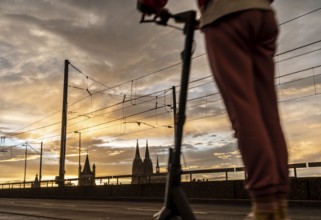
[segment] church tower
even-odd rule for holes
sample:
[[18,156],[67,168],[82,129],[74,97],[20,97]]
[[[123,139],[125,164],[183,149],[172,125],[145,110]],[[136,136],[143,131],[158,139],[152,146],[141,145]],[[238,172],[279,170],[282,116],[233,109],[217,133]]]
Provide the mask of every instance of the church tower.
[[96,167],[94,163],[93,166],[93,171],[91,171],[89,160],[88,153],[87,154],[83,170],[81,173],[81,166],[79,167],[80,171],[79,176],[79,180],[78,185],[81,186],[95,185],[95,181]]
[[132,170],[132,176],[133,174],[132,180],[132,184],[135,184],[140,183],[140,177],[144,175],[144,165],[142,160],[140,156],[138,141],[137,139],[136,150],[135,157],[133,161]]
[[40,184],[37,173],[34,181],[32,184],[32,188],[39,188],[40,186]]
[[143,164],[144,162],[144,175],[147,176],[151,176],[153,173],[153,166],[152,162],[150,158],[148,145],[148,141],[146,139],[146,145],[145,156]]

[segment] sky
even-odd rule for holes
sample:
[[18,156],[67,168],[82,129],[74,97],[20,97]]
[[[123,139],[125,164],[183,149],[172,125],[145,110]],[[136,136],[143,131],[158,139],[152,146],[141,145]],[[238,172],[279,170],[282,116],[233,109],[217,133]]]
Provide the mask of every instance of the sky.
[[[88,152],[91,164],[96,163],[97,176],[130,174],[137,141],[140,147],[140,153],[143,158],[147,139],[151,157],[155,165],[158,155],[162,172],[166,171],[168,148],[173,146],[173,138],[172,85],[179,92],[181,63],[180,54],[183,48],[184,37],[180,31],[174,28],[159,26],[152,24],[139,24],[140,17],[133,0],[112,1],[96,0],[0,0],[0,80],[1,84],[0,103],[0,131],[1,141],[0,163],[1,169],[0,182],[23,180],[25,149],[24,143],[28,143],[32,148],[28,148],[27,180],[33,180],[39,169],[39,160],[40,142],[44,145],[43,179],[53,179],[59,172],[60,132],[64,62],[67,58],[71,64],[69,68],[68,121],[66,163],[66,177],[77,177],[79,139],[81,136],[81,146],[82,164]],[[279,110],[289,149],[290,163],[301,163],[321,161],[321,140],[319,136],[321,113],[320,95],[321,91],[321,45],[320,41],[321,29],[319,22],[321,17],[321,2],[317,0],[276,0],[273,5],[279,24],[280,31],[276,59],[276,83],[279,101]],[[202,169],[243,166],[225,110],[208,66],[202,33],[198,31],[195,35],[193,59],[187,106],[187,120],[184,132],[183,149],[183,169]],[[173,13],[196,8],[194,0],[170,1],[167,7]],[[298,171],[298,175],[321,175],[320,169],[306,169]],[[170,23],[180,28],[180,24]]]

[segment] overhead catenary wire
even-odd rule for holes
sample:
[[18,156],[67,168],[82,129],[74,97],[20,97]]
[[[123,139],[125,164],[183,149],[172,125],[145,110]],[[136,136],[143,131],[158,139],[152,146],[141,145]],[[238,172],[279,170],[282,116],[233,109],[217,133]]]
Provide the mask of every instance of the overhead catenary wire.
[[[293,21],[311,14],[318,12],[321,8],[316,8],[318,9],[313,10],[299,16],[293,18],[289,20],[280,23],[277,25],[281,26],[285,24],[289,23]],[[281,52],[275,55],[275,56],[279,56],[284,54],[287,53],[291,52],[295,50],[301,49],[304,47],[311,46],[309,45],[315,44],[321,42],[321,40],[320,40],[313,42],[290,50],[289,50]],[[181,64],[181,62],[179,62],[174,64],[155,71],[150,73],[145,76],[140,77],[135,80],[137,80],[162,71]],[[107,86],[107,85],[100,82],[100,81],[93,78],[91,78],[91,80],[104,86],[108,88],[106,89],[111,89],[124,84],[128,83],[128,81],[117,85],[112,87]],[[71,63],[69,63],[74,69],[80,73],[85,75],[83,72]],[[62,111],[60,110],[56,112],[44,117],[45,118],[38,121],[41,121],[51,116],[60,112]],[[38,122],[36,121],[31,124],[17,130],[16,131],[23,130],[24,129]],[[205,53],[192,57],[192,59],[195,59],[200,57],[206,55],[206,53]],[[94,94],[97,94],[105,91],[102,90]],[[80,99],[78,102],[81,101]],[[6,135],[10,135],[10,132],[9,134]],[[15,131],[13,132],[12,133],[16,132]],[[87,98],[89,97],[84,97]]]
[[[308,95],[301,97],[297,97],[285,100],[279,101],[279,103],[288,102],[294,100],[305,98],[317,95],[320,95],[320,93],[315,93],[317,94]],[[212,95],[216,95],[219,93],[212,93],[214,94],[209,94],[199,97],[191,99],[188,100],[188,102],[197,100],[198,99],[202,99]],[[111,121],[105,122],[98,125],[95,125],[90,128],[97,127],[121,120],[121,118],[119,118]],[[104,128],[100,128],[95,130],[91,130],[91,132],[99,130],[108,128],[109,127],[118,126],[121,124],[115,124],[117,125],[112,125]],[[207,99],[207,104],[216,102],[221,101],[223,100],[221,99],[215,99],[217,100],[209,101]],[[148,117],[137,119],[139,120],[143,120],[149,118],[155,117],[155,115],[153,115]],[[128,117],[132,117],[133,116],[142,114],[142,112],[140,112],[133,115],[129,115]],[[197,106],[201,106],[198,104],[197,105],[187,106],[187,108],[192,108]],[[168,114],[168,112],[164,112],[166,113],[162,113],[162,115],[164,114]],[[153,107],[152,109],[146,111],[153,111]],[[193,119],[191,120],[195,120],[197,119]],[[161,114],[157,115],[160,116]],[[209,117],[211,116],[210,114]],[[68,132],[71,133],[73,132]],[[305,79],[304,77],[303,79]],[[187,121],[189,121],[188,119]],[[56,137],[58,137],[57,135]],[[53,138],[52,136],[51,138]]]
[[[37,128],[27,131],[18,133],[12,136],[20,135],[21,134],[28,133],[32,131],[34,131],[52,126],[59,124],[61,123],[59,122],[58,122],[48,125],[47,125]],[[96,113],[96,112],[101,111],[108,108],[114,107],[123,103],[123,102],[119,102],[119,103],[114,104],[97,110],[83,114],[82,116],[84,115]],[[144,96],[135,98],[135,99],[139,99],[143,97],[149,97],[149,96],[164,92],[164,91],[168,91],[171,89],[164,89],[166,90],[162,90],[152,93],[148,94]],[[276,78],[281,77],[290,76],[290,75],[305,71],[312,69],[313,68],[308,68],[302,70],[293,72],[288,74],[285,74],[281,76],[276,77]],[[203,77],[190,82],[190,83],[197,82],[204,79],[211,77],[212,76],[206,76],[208,77]],[[194,87],[190,87],[189,89],[193,89],[209,83],[213,83],[215,81],[211,81]],[[79,116],[78,116],[70,119],[67,120],[73,120],[79,118]],[[155,98],[150,98],[152,99],[145,102],[142,102],[142,105],[143,104],[149,101],[151,101]],[[321,65],[313,67],[314,68],[316,68],[321,67]],[[124,102],[130,102],[132,100],[125,100]],[[98,115],[99,116],[106,114],[108,114],[109,113],[105,113]],[[132,106],[128,106],[125,108],[129,108]],[[117,111],[121,109],[117,109],[113,111]],[[71,126],[76,124],[79,122],[75,122],[77,123],[71,125]],[[318,75],[314,75],[314,77],[318,76],[319,74]],[[220,93],[215,93],[215,95],[219,94]],[[310,78],[312,77],[307,77]],[[301,80],[303,79],[298,79]],[[288,83],[290,82],[285,82]]]
[[282,62],[293,59],[299,57],[309,54],[319,51],[321,51],[321,48],[320,48],[307,52],[294,56],[280,60],[278,60],[278,64],[280,62]]
[[96,78],[90,77],[90,76],[86,74],[74,65],[71,63],[68,64],[80,73],[86,77],[86,79],[89,79],[95,82],[96,83],[97,83],[109,89],[111,87],[103,83],[98,80],[94,79]]
[[[41,119],[26,126],[15,131],[11,132],[5,135],[12,136],[17,131],[22,130],[33,125],[46,119],[56,114],[61,112],[61,110],[59,110]],[[278,56],[301,49],[305,47],[313,45],[321,42],[321,40],[317,40],[319,41],[312,42],[286,51],[284,51],[277,54],[275,55]],[[137,77],[139,78],[133,79],[136,80],[141,79],[148,76],[162,71],[173,67],[181,64],[181,62],[179,62],[174,64],[155,71],[143,76]],[[303,15],[301,15],[288,21],[279,24],[281,25],[302,17],[309,14],[314,13],[320,10],[321,8],[317,8],[319,9],[314,10]],[[118,86],[123,85],[131,81],[126,81],[128,82],[124,82],[112,87],[106,86],[108,85],[103,84],[106,88],[107,89],[103,90],[93,93],[98,94],[105,91],[109,89],[115,88]],[[298,55],[285,59],[277,61],[280,62],[304,55],[313,52],[320,50],[321,49],[317,49],[312,51]],[[74,105],[86,99],[91,96],[89,95],[85,97],[84,97],[73,103],[68,105],[69,106],[70,106]],[[71,63],[71,67],[72,67],[77,71],[82,74],[86,76],[89,76],[85,74],[81,71],[81,70],[72,64]],[[204,53],[193,57],[192,59],[195,59],[200,57],[206,55],[206,53]],[[96,82],[97,83],[101,83],[97,80],[92,78],[90,79]],[[210,76],[209,76],[207,77],[212,77]]]
[[[163,128],[168,126],[165,125],[161,125],[159,126],[151,127],[144,129],[130,132],[126,133],[124,133],[117,135],[110,135],[109,138],[115,138],[117,137],[129,135],[141,132],[145,132],[149,130]],[[186,122],[190,122],[204,119],[209,118],[222,116],[227,114],[226,113],[225,111],[217,114],[213,114],[207,115],[200,117],[196,118],[192,118],[186,119]],[[294,98],[289,100],[279,101],[279,103],[289,102],[292,101],[300,99],[309,98],[307,97],[317,96],[321,95],[321,93],[320,93],[316,95],[315,94],[309,95],[307,95],[303,97]],[[114,126],[120,126],[118,125],[111,125]],[[166,114],[165,112],[164,114]]]
[[[122,83],[116,85],[106,89],[95,92],[94,91],[92,95],[94,95],[102,93],[110,89],[113,89],[120,86],[124,85],[128,83],[132,83],[132,82],[149,76],[163,71],[176,66],[181,65],[181,62],[179,62],[174,64],[160,69],[142,76],[136,78]],[[321,40],[319,40],[295,48],[285,51],[279,53],[274,56],[278,56],[298,50],[321,42]],[[85,97],[80,99],[69,105],[71,106],[76,104],[89,97],[91,96],[87,96]],[[204,56],[208,53],[203,53],[196,56],[192,57],[192,59],[196,59],[200,57]],[[309,53],[305,53],[301,55],[297,55],[292,58],[294,58],[308,54]],[[286,60],[291,59],[291,57],[284,60],[278,61],[276,63],[282,62]],[[213,76],[212,75],[204,77],[204,78],[208,78]]]
[[[102,128],[101,128],[94,130],[90,130],[90,132],[93,132],[99,130],[121,125],[122,124],[115,124],[110,126]],[[189,101],[193,101],[199,99],[203,99],[201,98],[207,97],[213,94],[208,95],[209,94],[199,97],[187,100]],[[110,121],[100,124],[101,125],[108,124],[112,122],[119,121],[122,119],[120,118],[116,119],[115,119],[111,121]],[[155,117],[155,115],[153,115],[151,116],[145,117],[137,119],[139,121],[146,119]],[[159,116],[164,115],[169,113],[171,112],[164,112],[160,114],[157,115]],[[211,103],[219,101],[221,100],[213,100],[215,101],[210,101],[207,103]],[[187,108],[190,108],[195,106],[187,106]],[[130,115],[128,116],[126,117],[128,118],[132,116],[134,115]],[[218,93],[214,93],[215,96]],[[141,114],[139,113],[135,114],[137,115]],[[163,107],[162,106],[158,108],[158,109]],[[197,106],[199,105],[194,105]],[[71,131],[70,133],[72,133]],[[57,135],[56,137],[58,137]]]
[[318,41],[311,42],[307,44],[291,49],[281,52],[278,53],[274,56],[277,56],[284,55],[284,54],[292,52],[306,47],[316,44],[321,42],[321,40],[316,40]]
[[[52,113],[47,116],[24,127],[18,129],[14,131],[7,134],[5,135],[10,136],[16,136],[15,132],[22,130],[40,122],[52,116],[61,112],[61,110],[55,111],[57,112]],[[321,40],[319,40],[304,45],[299,47],[294,48],[286,51],[280,52],[274,56],[278,56],[298,50],[321,42]],[[150,75],[155,74],[167,69],[177,66],[181,64],[181,62],[179,62],[174,64],[160,69],[143,76],[137,78],[133,80],[137,80],[146,77]],[[131,82],[132,80],[130,80],[119,84],[94,93],[92,95],[98,94],[108,90],[109,89],[115,88],[119,86],[124,85],[127,83]],[[320,50],[321,49],[317,49],[303,54],[302,54],[287,58],[283,60],[277,61],[277,63],[280,62],[301,56],[313,52]],[[88,96],[83,97],[76,101],[68,105],[68,107],[70,107],[90,97],[90,95],[86,95]],[[207,54],[205,53],[204,53],[191,58],[195,59],[203,56]],[[84,73],[81,73],[83,72],[73,65],[72,66],[72,67],[82,74]],[[201,80],[205,78],[209,78],[213,76],[210,75],[196,80]],[[17,134],[27,133],[28,131],[19,133]],[[81,88],[76,88],[79,89],[83,89]],[[70,86],[73,87],[75,86]]]
[[[149,73],[145,75],[134,79],[135,80],[138,80],[147,77],[156,73],[161,72],[168,69],[176,66],[181,65],[182,62],[178,62],[176,63],[171,65],[160,69],[153,72]],[[317,8],[317,9],[311,11],[299,16],[293,18],[289,20],[278,24],[280,26],[298,19],[321,10],[321,8]],[[103,86],[110,87],[106,89],[110,89],[114,88],[118,86],[123,85],[130,82],[130,81],[134,81],[132,80],[131,80],[119,84],[115,86],[111,87],[105,85]],[[207,54],[208,53],[203,53],[192,57],[191,59],[196,59],[203,56]],[[295,48],[294,50],[299,49],[300,49],[303,47],[309,46],[309,45],[317,43],[321,41],[321,40],[299,47],[300,48]],[[291,52],[292,50],[288,50],[290,51],[285,51],[275,55],[277,56],[281,55],[285,53]],[[81,73],[85,75],[85,74],[76,67],[75,66],[71,64],[73,68],[74,68]],[[107,90],[102,90],[102,91],[97,92],[94,94],[97,94],[105,91]],[[92,79],[96,82],[98,83],[102,83],[97,80]],[[87,74],[86,76],[88,76]]]
[[[49,125],[45,125],[37,128],[26,131],[13,134],[10,136],[15,136],[23,134],[42,129],[52,126],[60,124],[62,122],[57,122]],[[106,109],[114,107],[120,105],[120,102],[118,102],[118,103],[110,105],[106,107],[96,110],[85,113],[82,115],[80,116],[83,116],[95,113]],[[163,90],[151,93],[150,94],[139,97],[134,98],[134,100],[136,100],[145,97],[152,96],[150,95],[161,93],[169,89],[164,89],[166,90]],[[79,116],[68,119],[68,121],[73,120],[79,118]],[[130,102],[133,100],[125,100],[124,103],[126,102]],[[153,98],[148,101],[150,101],[154,100],[154,98]],[[125,108],[129,108],[131,106],[129,106]],[[146,103],[144,102],[143,102],[141,103]],[[60,112],[59,110],[58,114]],[[121,103],[123,103],[122,101]],[[118,108],[117,110],[119,110]],[[36,123],[35,121],[34,123]]]
[[[125,106],[127,107],[123,107],[116,109],[115,109],[109,112],[100,114],[98,115],[94,115],[90,118],[100,117],[104,115],[108,114],[122,110],[124,112],[125,109],[133,107],[134,106]],[[121,104],[119,103],[115,103],[117,104],[114,104],[110,106],[105,107],[102,109],[97,110],[96,112],[100,111],[104,109],[104,110],[108,108],[115,107]],[[85,119],[83,120],[82,120],[78,122],[72,123],[74,124],[69,124],[68,127],[71,127],[78,124],[83,122],[89,119]],[[155,99],[153,98],[151,99],[150,99],[146,101],[140,103],[138,104],[143,104],[151,101]],[[85,114],[81,116],[84,116],[90,114],[90,112],[89,113],[85,113]],[[56,130],[49,133],[51,133],[61,130],[59,129]],[[125,117],[123,114],[123,116],[124,120],[127,116]],[[124,105],[124,101],[122,104]]]
[[[89,128],[93,128],[108,124],[115,122],[120,121],[122,120],[122,116],[121,118],[117,118],[109,121],[94,125],[91,126],[86,128],[78,129],[77,130],[77,131],[86,132],[85,130]],[[142,114],[149,112],[153,112],[155,109],[156,108],[152,108],[147,110],[146,110],[133,114],[126,116],[126,118],[128,118]],[[42,140],[49,139],[57,137],[59,137],[59,135],[55,135],[53,136],[41,139]],[[71,131],[67,132],[67,134],[71,134],[75,132],[74,131]],[[158,108],[163,108],[163,106],[159,106]],[[150,117],[155,117],[154,115]],[[92,130],[89,131],[92,132]],[[119,123],[118,125],[120,125]],[[113,124],[112,126],[114,126]]]
[[316,12],[320,10],[321,10],[321,8],[317,8],[317,9],[311,11],[296,17],[283,22],[279,23],[279,26],[286,24],[298,19],[311,14]]
[[41,118],[41,119],[31,123],[27,125],[12,132],[6,134],[6,136],[14,136],[16,135],[16,131],[17,132],[24,129],[29,127],[42,121],[47,119],[56,114],[60,113],[62,111],[57,111],[49,115],[44,117],[45,118]]
[[[111,138],[128,135],[140,132],[144,132],[148,130],[161,128],[164,127],[168,127],[170,128],[172,124],[170,125],[165,125],[155,126],[145,129],[142,130],[125,133],[120,134],[118,135],[110,136],[110,138]],[[216,117],[227,114],[226,113],[225,111],[217,114],[206,115],[202,117],[194,118],[190,118],[185,121],[189,122],[197,120],[201,120],[205,118],[214,117]],[[287,100],[279,101],[279,103],[288,102],[295,100],[302,99],[314,96],[318,96],[321,95],[321,93],[317,93],[317,94],[306,95],[301,97],[294,98]],[[17,145],[8,147],[9,148],[15,147],[24,144],[22,143],[18,144]],[[151,118],[155,116],[150,116],[145,118]],[[221,101],[219,100],[215,100],[211,102]],[[108,127],[118,126],[116,125],[112,125]],[[195,106],[190,106],[186,108],[190,108]],[[161,114],[167,114],[169,113],[165,112]],[[137,120],[143,120],[144,118],[141,118]],[[52,138],[57,137],[60,135],[51,137]],[[202,98],[207,97],[205,96],[201,97],[199,98]],[[70,132],[68,134],[72,133],[74,132]],[[197,104],[196,106],[198,106]],[[151,110],[153,110],[152,108]]]

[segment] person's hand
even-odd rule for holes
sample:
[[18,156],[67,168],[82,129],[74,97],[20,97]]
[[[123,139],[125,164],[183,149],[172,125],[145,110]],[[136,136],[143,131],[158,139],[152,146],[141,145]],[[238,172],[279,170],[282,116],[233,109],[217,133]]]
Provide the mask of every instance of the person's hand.
[[198,18],[195,22],[195,28],[193,29],[197,30],[200,29],[200,21]]
[[[170,16],[168,9],[164,8],[168,0],[137,0],[137,8],[141,13],[142,11],[142,18],[140,22],[154,21],[160,24],[161,24],[165,25]],[[154,16],[152,20],[145,20],[145,15],[149,16],[153,15]]]
[[159,15],[161,14],[163,9],[167,3],[168,0],[137,0],[137,9],[143,13],[143,14],[150,15],[152,14]]

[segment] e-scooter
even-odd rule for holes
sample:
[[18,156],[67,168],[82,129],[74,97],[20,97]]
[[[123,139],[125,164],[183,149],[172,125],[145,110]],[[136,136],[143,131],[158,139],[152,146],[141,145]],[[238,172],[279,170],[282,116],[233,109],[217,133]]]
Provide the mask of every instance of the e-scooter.
[[163,11],[158,17],[151,20],[146,20],[144,13],[142,16],[141,23],[152,22],[162,25],[167,26],[167,22],[171,19],[178,23],[184,23],[183,33],[185,36],[185,42],[184,49],[182,52],[182,61],[181,86],[179,102],[178,113],[176,113],[176,106],[174,106],[175,124],[175,149],[169,148],[169,157],[168,172],[164,202],[164,208],[154,215],[155,219],[162,220],[171,220],[175,219],[192,220],[196,219],[189,204],[186,196],[181,186],[181,176],[182,172],[180,159],[183,134],[183,129],[186,117],[185,114],[186,104],[191,62],[194,33],[195,28],[197,23],[196,18],[196,11],[188,11],[176,14],[172,14],[167,11]]

